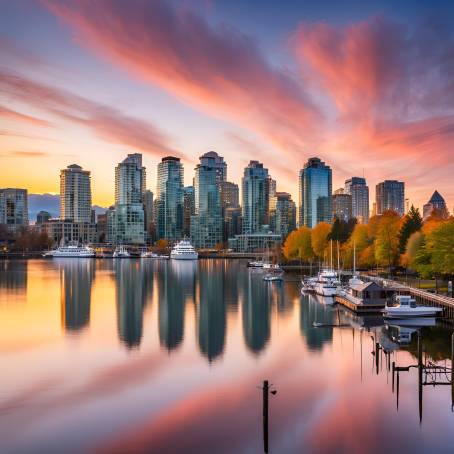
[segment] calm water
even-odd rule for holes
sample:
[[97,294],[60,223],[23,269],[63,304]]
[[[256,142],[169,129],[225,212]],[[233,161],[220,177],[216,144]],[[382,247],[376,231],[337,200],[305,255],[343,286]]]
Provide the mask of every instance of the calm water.
[[[284,284],[264,284],[261,273],[247,268],[242,261],[201,260],[197,263],[167,261],[59,259],[0,262],[0,452],[55,452],[262,453],[262,393],[257,387],[268,378],[279,392],[270,399],[270,453],[309,453],[454,452],[454,424],[450,386],[423,386],[421,423],[419,414],[418,371],[413,368],[400,374],[399,409],[384,355],[377,370],[371,335],[392,352],[390,359],[400,366],[417,364],[417,332],[412,332],[410,344],[399,345],[391,340],[398,328],[385,329],[379,316],[363,320],[300,293],[296,275],[287,275]],[[424,327],[421,332],[425,361],[450,366],[450,330],[439,327]],[[345,325],[349,326],[313,328],[313,321]],[[445,381],[450,377],[440,376],[437,381]]]

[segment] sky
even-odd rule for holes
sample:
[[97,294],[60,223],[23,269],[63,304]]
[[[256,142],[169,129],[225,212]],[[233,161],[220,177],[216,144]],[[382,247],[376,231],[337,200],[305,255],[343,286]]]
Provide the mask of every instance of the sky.
[[437,188],[451,208],[454,204],[454,1],[304,1],[134,0],[90,1],[86,0],[0,1],[0,187],[25,187],[32,193],[59,193],[59,170],[74,162],[92,172],[93,203],[106,207],[114,201],[114,167],[129,153],[142,152],[147,170],[147,187],[155,191],[158,161],[169,154],[182,158],[185,170],[185,184],[191,184],[199,155],[215,149],[228,163],[228,179],[240,184],[243,169],[251,159],[260,160],[277,181],[277,190],[290,192],[298,203],[298,171],[310,157],[318,156],[333,168],[333,189],[339,188],[351,176],[366,176],[373,202],[377,182],[394,178],[406,182],[406,197],[420,208]]

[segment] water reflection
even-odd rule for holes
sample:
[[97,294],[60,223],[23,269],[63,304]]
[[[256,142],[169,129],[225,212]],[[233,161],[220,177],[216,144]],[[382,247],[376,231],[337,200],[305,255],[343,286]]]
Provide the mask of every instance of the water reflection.
[[192,261],[178,261],[172,260],[168,262],[158,262],[156,263],[159,268],[157,275],[157,283],[159,298],[158,318],[159,330],[159,337],[161,345],[170,351],[178,347],[182,341],[184,336],[184,320],[185,306],[187,301],[193,303],[195,302],[196,277],[197,263]]
[[54,263],[59,270],[60,276],[60,295],[61,317],[62,326],[65,330],[72,331],[76,331],[80,330],[88,325],[90,317],[91,294],[92,286],[95,276],[95,262],[91,259],[81,259],[62,258],[55,259]]
[[114,260],[116,296],[118,334],[121,342],[130,348],[139,346],[142,336],[143,313],[147,300],[151,297],[153,289],[152,271],[149,263],[145,261],[142,263],[137,260],[120,260]]
[[28,266],[28,261],[24,260],[0,260],[0,290],[5,290],[9,293],[10,292],[19,292],[25,290],[27,286]]
[[331,305],[323,304],[322,298],[318,299],[318,296],[308,295],[301,295],[300,314],[300,327],[301,333],[306,342],[307,347],[311,350],[321,350],[324,345],[332,342],[333,334],[333,328],[330,326],[314,327],[313,322],[324,324],[332,325],[334,309]]
[[225,340],[226,323],[225,288],[224,290],[225,276],[225,262],[218,263],[218,272],[214,272],[213,268],[217,264],[213,261],[203,263],[199,268],[198,275],[199,288],[198,286],[199,300],[198,329],[198,342],[201,353],[211,362],[223,352]]
[[242,307],[243,331],[245,342],[250,351],[257,354],[261,352],[265,347],[270,335],[270,320],[271,308],[269,294],[273,287],[263,282],[261,273],[256,273],[251,270],[245,274],[247,280],[245,293]]

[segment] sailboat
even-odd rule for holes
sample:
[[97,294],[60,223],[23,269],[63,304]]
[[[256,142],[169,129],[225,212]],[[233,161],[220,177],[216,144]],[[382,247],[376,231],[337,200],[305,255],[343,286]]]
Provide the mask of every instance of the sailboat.
[[330,240],[330,264],[330,268],[324,269],[318,273],[317,280],[314,286],[315,293],[321,296],[328,297],[332,297],[336,295],[337,290],[339,283],[338,277],[338,273],[333,269],[333,249],[332,240]]

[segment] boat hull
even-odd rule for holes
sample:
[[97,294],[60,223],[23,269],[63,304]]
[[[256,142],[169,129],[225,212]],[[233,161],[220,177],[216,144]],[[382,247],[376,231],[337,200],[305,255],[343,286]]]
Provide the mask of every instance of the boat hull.
[[198,258],[198,254],[171,254],[170,257],[173,260],[197,260]]
[[416,311],[415,309],[409,310],[391,311],[385,309],[383,313],[384,317],[388,319],[412,319],[422,317],[436,317],[442,310],[438,308],[429,308],[425,309],[418,307]]
[[336,294],[337,288],[335,287],[330,287],[316,286],[314,289],[315,293],[318,295],[326,297],[334,297]]
[[95,253],[78,254],[64,253],[58,253],[56,252],[52,254],[51,257],[56,258],[93,258],[95,257]]

